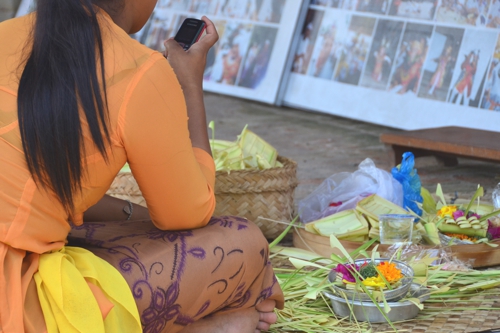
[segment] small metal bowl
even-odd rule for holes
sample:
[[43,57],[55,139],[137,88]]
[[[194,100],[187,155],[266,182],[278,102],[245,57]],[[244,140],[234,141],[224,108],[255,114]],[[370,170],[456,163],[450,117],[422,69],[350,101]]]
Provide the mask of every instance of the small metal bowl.
[[[349,317],[354,316],[357,321],[366,321],[372,323],[384,323],[388,322],[375,303],[369,302],[349,300],[349,301],[344,298],[333,295],[327,292],[323,294],[331,300],[333,310],[339,317]],[[417,316],[419,312],[419,308],[413,303],[409,301],[402,301],[398,302],[387,302],[391,309],[386,315],[390,321],[401,321],[411,319]],[[422,303],[430,297],[429,290],[423,286],[414,283],[410,285],[409,295],[413,298],[418,298]],[[383,311],[384,307],[384,303],[378,303],[378,305]]]
[[[373,260],[376,265],[382,262],[391,262],[395,264],[398,269],[400,269],[404,277],[400,280],[401,284],[398,288],[383,291],[386,301],[396,301],[402,299],[409,291],[414,276],[414,272],[412,268],[404,262],[397,260],[392,260],[383,258]],[[339,297],[345,297],[350,300],[371,302],[371,298],[368,294],[340,287],[341,286],[331,285]],[[366,262],[372,262],[372,259],[359,259],[354,261],[355,264],[360,266]],[[330,282],[335,282],[331,275],[329,277]]]

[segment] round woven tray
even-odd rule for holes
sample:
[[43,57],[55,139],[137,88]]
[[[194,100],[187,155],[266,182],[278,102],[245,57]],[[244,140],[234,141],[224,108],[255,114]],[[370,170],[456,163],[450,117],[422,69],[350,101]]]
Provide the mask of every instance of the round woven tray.
[[[290,222],[294,215],[294,190],[298,183],[296,175],[297,171],[297,164],[293,161],[280,155],[278,159],[284,166],[262,170],[234,170],[230,172],[217,170],[215,186],[216,205],[214,216],[230,215],[244,217],[256,223],[268,239],[273,239],[286,229],[286,224],[273,222],[268,219],[284,222]],[[127,199],[134,203],[147,206],[136,181],[130,172],[122,172],[117,175],[106,194],[122,199]]]

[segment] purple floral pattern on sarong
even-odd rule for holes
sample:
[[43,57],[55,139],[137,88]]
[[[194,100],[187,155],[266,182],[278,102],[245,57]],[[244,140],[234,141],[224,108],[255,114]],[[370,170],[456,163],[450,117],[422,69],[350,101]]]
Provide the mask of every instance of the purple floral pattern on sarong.
[[[88,224],[73,229],[68,240],[75,245],[86,247],[116,267],[128,282],[139,309],[144,332],[156,333],[178,329],[217,311],[228,311],[249,307],[272,295],[275,281],[267,281],[272,286],[255,290],[246,276],[249,272],[256,276],[255,268],[264,266],[264,272],[268,261],[268,248],[264,238],[255,234],[256,227],[244,218],[223,216],[212,218],[206,228],[183,231],[163,231],[156,228],[150,221],[116,222],[109,224]],[[182,291],[191,286],[200,291],[200,295],[215,295],[204,299],[196,298],[187,302]],[[255,244],[246,245],[246,249],[253,251],[251,262],[247,262],[250,257],[240,245],[240,240],[249,240],[254,238],[260,240]],[[197,266],[201,269],[197,277]],[[186,278],[190,281],[196,282],[183,282]],[[190,303],[196,301],[196,305]]]

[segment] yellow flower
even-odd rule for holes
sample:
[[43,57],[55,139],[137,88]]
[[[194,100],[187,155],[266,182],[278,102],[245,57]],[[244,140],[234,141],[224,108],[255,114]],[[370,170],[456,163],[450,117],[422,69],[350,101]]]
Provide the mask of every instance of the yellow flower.
[[363,285],[373,287],[385,287],[386,285],[384,281],[382,279],[380,275],[376,277],[369,277],[362,281]]
[[448,206],[443,206],[437,213],[438,216],[442,218],[442,217],[447,216],[452,217],[454,212],[457,211],[457,206],[447,205]]
[[379,271],[389,283],[396,282],[403,277],[403,276],[400,269],[398,269],[394,263],[382,262],[376,267]]

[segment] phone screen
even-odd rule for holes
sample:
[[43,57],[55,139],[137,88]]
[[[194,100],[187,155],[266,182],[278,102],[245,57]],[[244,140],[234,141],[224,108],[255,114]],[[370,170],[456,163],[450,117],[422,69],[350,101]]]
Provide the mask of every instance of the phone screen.
[[193,41],[197,36],[197,33],[199,29],[196,27],[185,25],[182,29],[181,28],[176,36],[176,40],[180,42],[189,43]]
[[182,24],[174,39],[186,50],[199,39],[203,32],[205,28],[205,24],[202,20],[187,18]]

